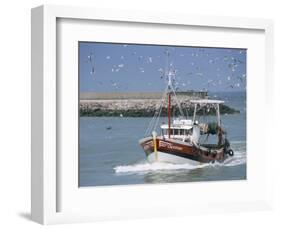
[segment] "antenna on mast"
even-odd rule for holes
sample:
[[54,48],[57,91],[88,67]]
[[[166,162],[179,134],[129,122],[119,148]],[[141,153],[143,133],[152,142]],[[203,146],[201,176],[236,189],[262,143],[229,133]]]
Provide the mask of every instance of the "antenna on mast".
[[170,90],[172,86],[172,84],[171,76],[172,76],[169,71],[168,76],[168,85]]
[[181,116],[184,117],[184,113],[183,112],[180,104],[177,98],[173,84],[175,83],[176,79],[177,70],[174,67],[172,61],[171,64],[169,60],[170,56],[170,53],[168,49],[165,49],[164,53],[166,54],[166,63],[164,75],[167,83],[168,95],[168,99],[169,103],[168,108],[168,113],[171,108],[171,95],[173,95],[176,103],[179,109]]
[[166,62],[164,75],[168,84],[167,83],[169,91],[169,92],[173,91],[173,79],[171,78],[175,77],[175,71],[173,71],[171,67],[173,66],[169,59],[170,57],[170,53],[168,49],[165,49],[164,53],[166,54]]

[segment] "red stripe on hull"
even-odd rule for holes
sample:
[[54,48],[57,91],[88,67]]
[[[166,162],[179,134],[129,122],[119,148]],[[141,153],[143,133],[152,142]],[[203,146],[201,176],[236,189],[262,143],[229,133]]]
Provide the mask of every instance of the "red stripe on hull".
[[[157,150],[166,153],[186,158],[200,162],[205,163],[215,161],[221,161],[225,160],[226,156],[225,152],[223,147],[216,149],[209,149],[197,147],[191,144],[186,143],[182,144],[172,140],[157,138],[156,141],[157,146]],[[150,138],[143,141],[145,142],[140,143],[145,152],[147,156],[152,153],[154,152],[153,141],[152,137],[150,140]]]

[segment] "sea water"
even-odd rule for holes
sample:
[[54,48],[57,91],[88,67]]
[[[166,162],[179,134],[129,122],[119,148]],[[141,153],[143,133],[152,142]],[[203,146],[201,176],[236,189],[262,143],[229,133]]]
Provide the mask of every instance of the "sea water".
[[[227,136],[234,151],[234,156],[228,159],[223,163],[218,163],[202,164],[198,166],[192,166],[187,164],[149,163],[146,161],[145,154],[138,142],[143,136],[152,118],[106,117],[80,117],[79,177],[79,186],[94,186],[117,185],[140,184],[204,181],[233,180],[241,180],[246,179],[246,96],[245,92],[229,92],[227,93],[211,93],[210,96],[215,99],[221,99],[225,101],[226,105],[239,110],[240,114],[221,115],[223,126],[227,132]],[[160,122],[167,122],[165,117],[160,119]],[[214,117],[209,116],[206,119],[211,121]]]

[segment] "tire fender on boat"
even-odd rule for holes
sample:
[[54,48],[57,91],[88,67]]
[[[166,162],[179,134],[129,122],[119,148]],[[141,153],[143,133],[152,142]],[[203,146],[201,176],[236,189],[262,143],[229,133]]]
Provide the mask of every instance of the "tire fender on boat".
[[234,151],[232,149],[228,149],[230,150],[226,150],[228,151],[226,152],[229,156],[233,156],[234,155]]

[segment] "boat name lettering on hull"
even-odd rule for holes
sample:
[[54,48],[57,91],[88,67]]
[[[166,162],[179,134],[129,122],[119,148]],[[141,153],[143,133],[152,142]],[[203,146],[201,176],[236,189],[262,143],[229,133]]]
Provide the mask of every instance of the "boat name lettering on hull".
[[165,148],[166,148],[174,150],[181,150],[182,152],[183,148],[183,147],[173,145],[172,143],[168,143],[163,141],[159,141],[159,147],[162,148],[160,147]]

